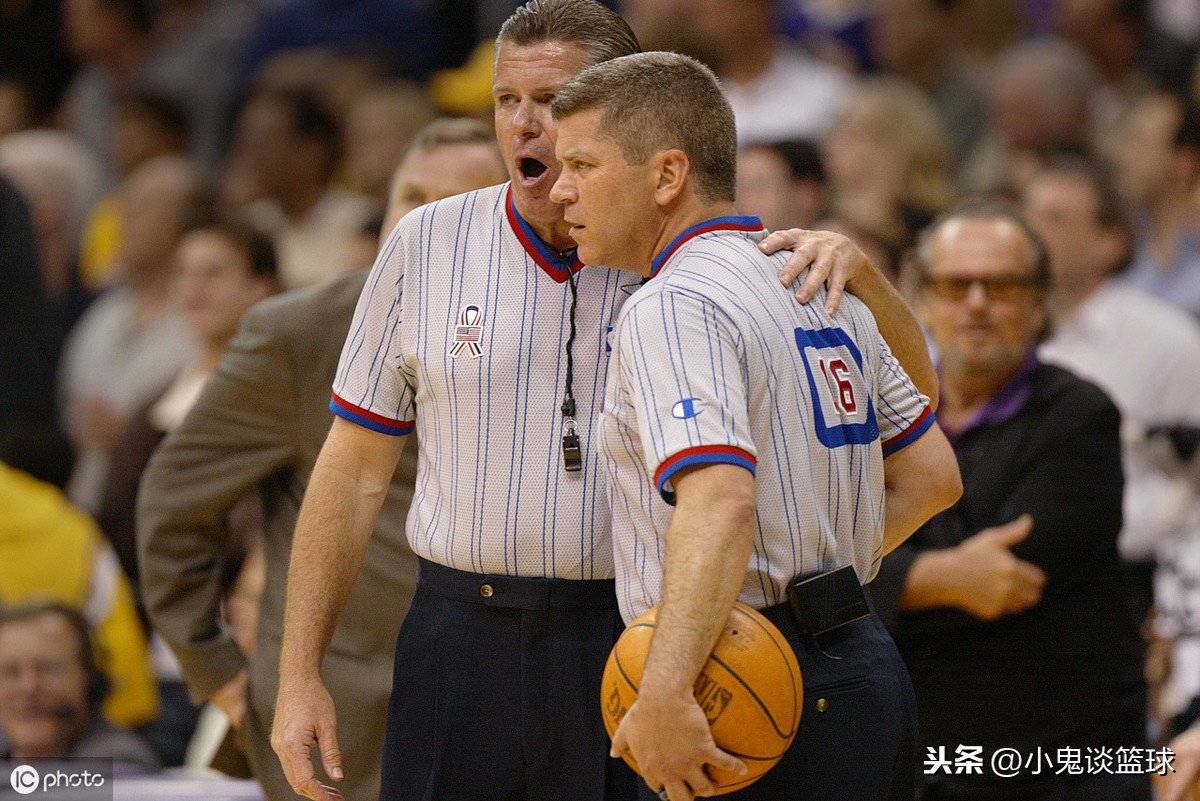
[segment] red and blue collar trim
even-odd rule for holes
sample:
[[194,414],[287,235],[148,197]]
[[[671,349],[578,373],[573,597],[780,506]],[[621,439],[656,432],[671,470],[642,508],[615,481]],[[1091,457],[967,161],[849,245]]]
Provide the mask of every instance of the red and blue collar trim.
[[505,206],[508,219],[515,234],[528,254],[541,268],[549,276],[558,283],[564,283],[572,273],[576,273],[585,266],[577,259],[577,248],[572,248],[560,254],[541,240],[517,211],[513,201],[511,183],[506,193]]
[[697,236],[716,231],[734,231],[751,232],[763,230],[764,226],[758,216],[727,216],[712,219],[692,227],[683,232],[652,260],[651,269],[651,277],[655,276],[665,264],[684,243]]

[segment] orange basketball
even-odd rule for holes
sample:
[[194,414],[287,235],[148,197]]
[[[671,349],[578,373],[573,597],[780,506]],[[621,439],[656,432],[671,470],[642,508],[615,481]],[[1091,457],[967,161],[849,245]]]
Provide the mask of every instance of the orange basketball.
[[[792,649],[776,626],[756,610],[737,602],[695,684],[696,699],[707,714],[716,746],[744,761],[749,771],[744,776],[709,767],[710,775],[723,794],[749,786],[777,763],[791,743],[797,731],[804,702],[800,669]],[[611,652],[602,679],[602,709],[605,726],[611,739],[621,719],[636,700],[644,664],[656,626],[657,606],[640,616],[623,632]],[[624,757],[634,770],[640,772],[634,759],[627,752]]]

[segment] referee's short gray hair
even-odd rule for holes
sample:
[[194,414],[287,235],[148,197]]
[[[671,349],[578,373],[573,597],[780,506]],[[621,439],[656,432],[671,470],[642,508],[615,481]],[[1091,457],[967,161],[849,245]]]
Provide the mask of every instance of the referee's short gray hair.
[[589,63],[594,64],[641,51],[635,34],[619,15],[595,0],[531,0],[519,8],[505,21],[496,39],[497,55],[502,44],[509,43],[518,46],[524,46],[549,42],[557,42],[578,45],[588,55]]
[[677,148],[687,155],[698,196],[708,201],[735,200],[737,145],[735,117],[713,73],[699,61],[677,53],[649,52],[619,58],[589,67],[561,88],[550,106],[556,120],[594,109],[603,109],[598,134],[618,142],[629,164],[644,164],[654,153]]

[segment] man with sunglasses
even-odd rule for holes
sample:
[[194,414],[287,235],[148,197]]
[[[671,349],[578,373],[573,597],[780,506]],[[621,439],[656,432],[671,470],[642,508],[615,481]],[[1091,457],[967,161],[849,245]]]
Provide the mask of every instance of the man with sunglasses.
[[[1005,204],[978,202],[954,209],[923,233],[915,261],[916,307],[938,352],[941,378],[939,420],[958,457],[965,490],[959,502],[926,524],[884,560],[871,590],[876,607],[891,630],[912,677],[918,705],[924,801],[983,799],[1149,799],[1144,736],[1145,690],[1141,676],[1142,646],[1127,609],[1116,542],[1121,522],[1122,483],[1118,411],[1102,391],[1065,370],[1038,362],[1035,350],[1046,329],[1049,270],[1045,246],[1023,218]],[[1016,769],[992,758],[1006,749],[1021,756]],[[1130,753],[1142,758],[1136,774],[1130,770]]]

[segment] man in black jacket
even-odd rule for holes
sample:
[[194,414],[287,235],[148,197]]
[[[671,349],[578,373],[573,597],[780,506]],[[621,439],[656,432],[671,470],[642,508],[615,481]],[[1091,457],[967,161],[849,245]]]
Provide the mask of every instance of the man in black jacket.
[[1024,221],[1004,205],[979,203],[953,211],[925,232],[916,261],[919,311],[940,355],[941,394],[940,421],[955,448],[965,486],[958,504],[933,519],[885,560],[871,592],[911,671],[918,703],[925,801],[980,799],[1149,799],[1144,729],[1145,709],[1141,642],[1126,611],[1116,539],[1121,525],[1122,484],[1118,411],[1102,391],[1066,371],[1037,361],[1034,349],[1046,325],[1047,257],[1043,245]]

